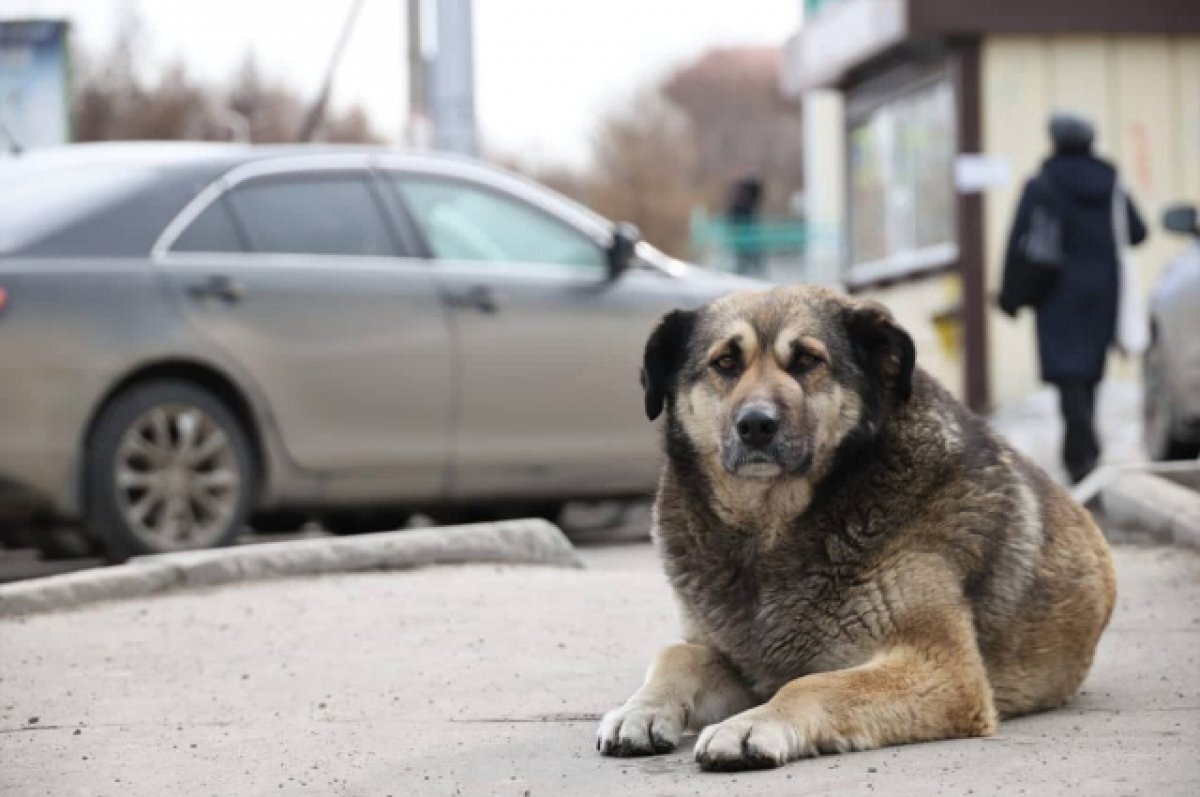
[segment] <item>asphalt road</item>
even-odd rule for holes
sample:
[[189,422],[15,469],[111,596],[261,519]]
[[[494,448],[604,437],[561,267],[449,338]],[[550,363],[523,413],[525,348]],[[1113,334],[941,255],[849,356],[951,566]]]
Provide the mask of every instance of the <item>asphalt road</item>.
[[675,610],[650,546],[637,544],[584,549],[585,571],[534,567],[462,566],[274,581],[170,594],[0,622],[0,795],[318,794],[325,795],[600,795],[855,794],[1196,795],[1200,783],[1200,554],[1185,549],[1124,545],[1115,548],[1120,587],[1118,607],[1081,695],[1065,709],[1006,722],[995,737],[908,746],[797,762],[775,771],[732,775],[702,774],[690,759],[691,737],[675,753],[643,759],[603,759],[592,746],[598,717],[633,692],[655,650],[678,637]]

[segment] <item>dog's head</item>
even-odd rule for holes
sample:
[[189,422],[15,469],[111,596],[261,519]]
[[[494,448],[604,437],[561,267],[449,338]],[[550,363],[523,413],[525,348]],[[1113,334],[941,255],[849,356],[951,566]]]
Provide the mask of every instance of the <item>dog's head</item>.
[[683,434],[705,469],[724,478],[767,480],[802,478],[825,471],[837,449],[849,440],[875,437],[895,407],[910,398],[916,353],[911,339],[882,305],[854,300],[811,285],[728,295],[695,311],[674,311],[663,317],[646,344],[642,375],[646,412],[651,421],[667,409],[673,434]]

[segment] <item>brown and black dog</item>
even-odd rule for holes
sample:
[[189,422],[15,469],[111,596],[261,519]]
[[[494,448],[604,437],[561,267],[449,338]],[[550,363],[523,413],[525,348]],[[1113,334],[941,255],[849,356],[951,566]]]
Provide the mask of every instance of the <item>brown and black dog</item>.
[[1106,542],[1086,512],[1034,465],[1000,439],[916,365],[913,341],[884,307],[806,285],[730,295],[693,312],[674,311],[663,318],[646,344],[643,373],[646,411],[652,420],[666,408],[666,464],[656,501],[655,539],[681,610],[685,642],[662,650],[637,693],[602,719],[597,746],[606,755],[631,756],[670,751],[689,728],[701,730],[694,757],[707,770],[773,767],[803,756],[994,732],[999,719],[1062,705],[1084,680],[1115,601],[1115,577]]

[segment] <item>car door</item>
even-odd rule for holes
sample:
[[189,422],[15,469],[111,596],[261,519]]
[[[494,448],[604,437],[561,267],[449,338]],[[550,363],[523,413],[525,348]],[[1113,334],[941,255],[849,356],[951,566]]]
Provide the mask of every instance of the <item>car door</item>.
[[657,439],[644,418],[638,378],[642,347],[653,322],[663,311],[685,301],[678,281],[656,270],[636,268],[611,281],[608,277],[602,229],[587,231],[554,214],[551,200],[539,205],[522,182],[508,192],[502,183],[411,171],[388,171],[388,177],[425,241],[452,315],[460,383],[457,430],[454,442],[452,492],[459,497],[495,495],[542,497],[617,494],[652,490],[659,463]]
[[225,350],[254,378],[264,394],[289,455],[301,468],[347,477],[329,483],[353,494],[355,482],[388,493],[377,498],[434,497],[444,490],[449,460],[452,372],[448,323],[429,264],[404,255],[369,171],[335,159],[318,165],[253,167],[229,174],[218,193],[159,255],[162,270],[197,327]]

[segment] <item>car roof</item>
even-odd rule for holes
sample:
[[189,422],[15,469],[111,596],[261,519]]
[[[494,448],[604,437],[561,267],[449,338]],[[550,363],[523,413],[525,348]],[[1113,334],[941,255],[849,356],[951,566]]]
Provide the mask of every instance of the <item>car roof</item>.
[[0,161],[0,166],[42,170],[80,165],[105,164],[125,164],[152,168],[177,167],[222,170],[249,163],[278,158],[340,154],[385,155],[392,161],[424,165],[471,164],[487,170],[487,165],[470,158],[451,153],[407,150],[383,145],[286,143],[282,144],[256,144],[194,141],[122,141],[118,142],[93,142],[32,149],[20,155]]
[[[123,257],[146,255],[166,225],[207,185],[229,173],[280,161],[280,169],[290,169],[292,160],[323,160],[361,154],[364,167],[370,158],[380,166],[481,179],[543,207],[551,201],[557,214],[602,237],[612,224],[584,206],[526,178],[472,158],[444,152],[414,151],[379,145],[339,144],[257,144],[187,141],[126,141],[85,143],[35,149],[18,156],[0,159],[0,186],[35,186],[38,182],[51,183],[50,175],[72,176],[95,172],[102,178],[111,174],[114,192],[99,209],[87,216],[66,214],[56,223],[46,224],[47,234],[35,234],[35,225],[26,224],[6,245],[5,225],[0,222],[0,253],[42,257],[96,255]],[[118,181],[129,183],[129,191],[117,195]]]

